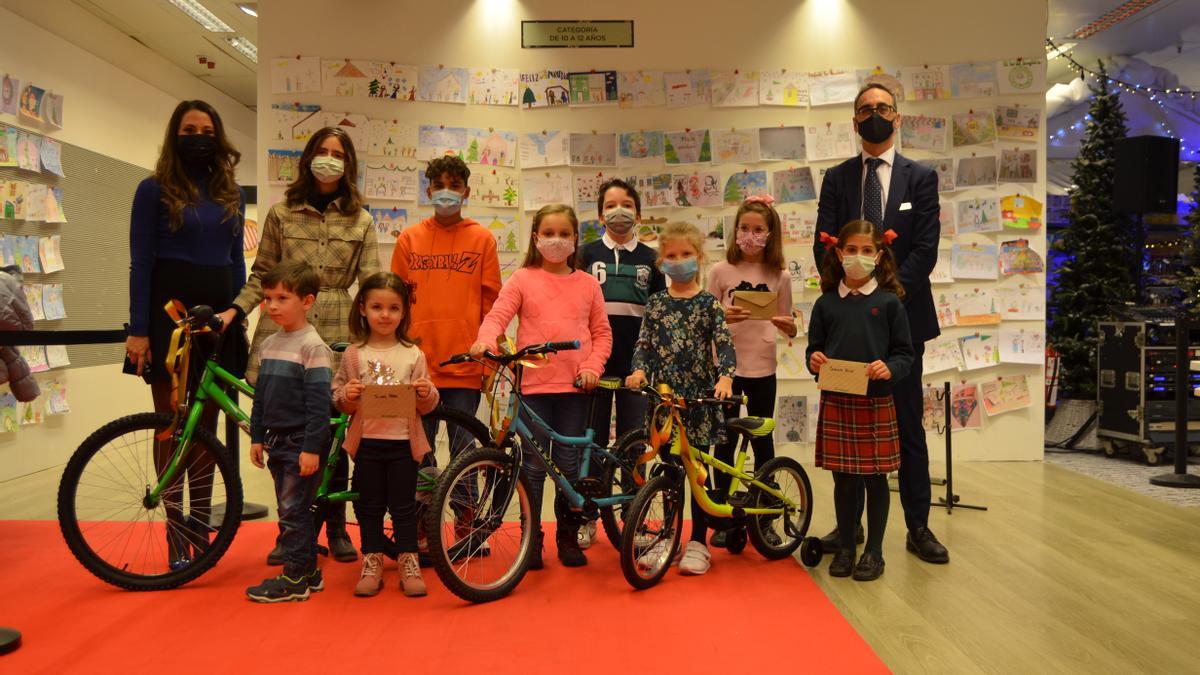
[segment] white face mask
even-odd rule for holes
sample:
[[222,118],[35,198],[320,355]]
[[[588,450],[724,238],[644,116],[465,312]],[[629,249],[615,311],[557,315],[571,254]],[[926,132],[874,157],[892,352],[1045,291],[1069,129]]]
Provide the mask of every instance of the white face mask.
[[848,254],[843,256],[842,264],[847,276],[852,279],[863,279],[869,277],[873,273],[876,263],[873,256],[859,255],[850,255]]
[[315,178],[322,183],[330,183],[338,181],[344,175],[344,161],[340,159],[327,155],[313,157],[310,167]]

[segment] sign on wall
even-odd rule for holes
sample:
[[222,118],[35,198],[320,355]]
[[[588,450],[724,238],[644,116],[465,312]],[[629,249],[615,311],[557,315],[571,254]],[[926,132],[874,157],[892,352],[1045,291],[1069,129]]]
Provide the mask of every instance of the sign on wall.
[[634,47],[634,22],[630,20],[560,21],[531,20],[522,22],[522,48],[597,48]]

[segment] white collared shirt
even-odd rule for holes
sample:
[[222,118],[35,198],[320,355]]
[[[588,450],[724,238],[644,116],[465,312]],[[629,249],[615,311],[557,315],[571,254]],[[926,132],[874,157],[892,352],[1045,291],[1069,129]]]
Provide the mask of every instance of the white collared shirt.
[[626,243],[619,243],[612,239],[606,231],[602,236],[602,240],[605,246],[614,252],[614,273],[619,270],[619,266],[620,252],[623,250],[629,252],[633,252],[639,243],[636,235],[632,236]]
[[869,295],[878,288],[877,280],[872,276],[867,282],[857,289],[850,289],[843,281],[839,281],[838,292],[840,297],[844,298],[853,293],[864,295]]
[[[886,216],[891,173],[896,153],[894,143],[890,148],[877,157],[884,162],[877,167],[876,172],[882,186],[882,199],[881,204],[884,216]],[[860,205],[860,217],[862,213],[863,205],[865,198],[865,180],[867,173],[867,160],[875,157],[864,150],[861,154]]]

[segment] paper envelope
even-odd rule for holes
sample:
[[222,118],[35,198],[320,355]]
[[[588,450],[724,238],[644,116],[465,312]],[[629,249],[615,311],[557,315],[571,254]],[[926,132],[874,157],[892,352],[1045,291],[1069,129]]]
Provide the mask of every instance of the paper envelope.
[[412,385],[365,385],[358,413],[367,419],[405,419],[413,417],[416,413],[415,408],[415,391]]
[[756,291],[735,291],[733,295],[733,305],[744,308],[750,311],[749,319],[764,320],[769,320],[777,314],[778,300],[778,292]]
[[818,386],[820,390],[859,395],[866,395],[869,382],[867,371],[868,363],[830,359],[821,366],[818,378]]

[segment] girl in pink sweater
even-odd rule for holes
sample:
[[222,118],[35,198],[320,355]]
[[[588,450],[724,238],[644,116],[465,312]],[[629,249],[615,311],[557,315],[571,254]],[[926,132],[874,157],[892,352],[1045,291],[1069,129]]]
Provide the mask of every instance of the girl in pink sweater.
[[[575,252],[579,226],[575,211],[568,205],[548,204],[534,215],[526,260],[503,287],[490,312],[484,318],[471,353],[477,357],[494,348],[513,317],[518,317],[517,348],[549,341],[580,340],[580,350],[559,352],[539,368],[525,370],[522,385],[523,402],[558,433],[569,436],[582,436],[588,422],[588,397],[576,388],[576,380],[586,392],[594,387],[610,354],[613,341],[600,285],[593,276],[575,269]],[[539,522],[534,538],[530,569],[540,569],[542,533],[540,523],[545,472],[527,457],[523,468],[531,485],[530,506]],[[556,531],[558,557],[565,567],[584,566],[587,561],[577,542],[577,526],[568,526],[556,500],[556,517],[560,524]],[[579,449],[554,444],[551,459],[570,481],[578,477]],[[551,450],[550,438],[537,433],[536,440],[545,450]]]

